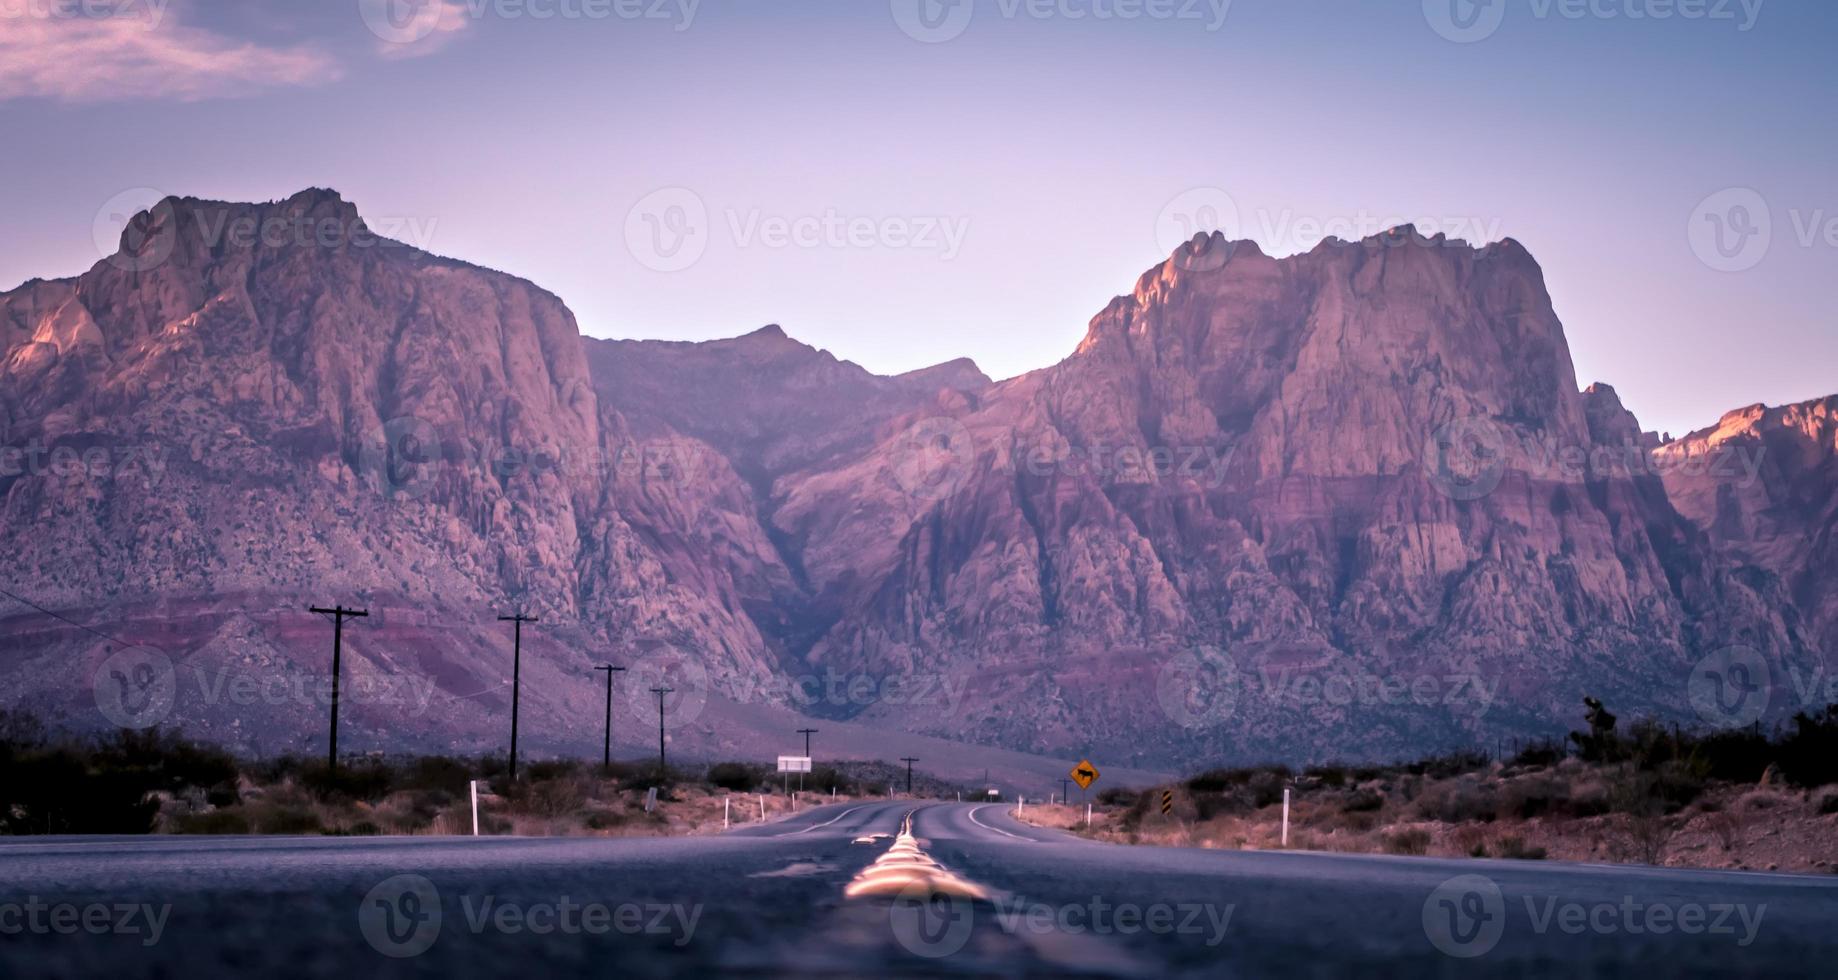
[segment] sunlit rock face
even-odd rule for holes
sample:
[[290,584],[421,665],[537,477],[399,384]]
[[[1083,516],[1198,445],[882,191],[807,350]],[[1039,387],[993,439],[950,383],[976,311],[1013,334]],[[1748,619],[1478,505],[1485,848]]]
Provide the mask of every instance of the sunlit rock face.
[[[1732,644],[1754,649],[1783,677],[1833,648],[1833,401],[1732,414],[1719,427],[1661,446],[1603,384],[1581,392],[1538,265],[1515,241],[1476,247],[1406,229],[1279,260],[1215,236],[1189,242],[1096,316],[1079,348],[1061,364],[997,384],[966,360],[886,378],[793,340],[777,327],[704,344],[585,340],[562,301],[528,282],[381,239],[332,191],[311,192],[254,206],[173,198],[135,220],[117,253],[74,280],[29,283],[0,297],[0,447],[0,509],[12,583],[42,602],[133,633],[183,664],[281,674],[323,672],[323,628],[299,610],[309,601],[367,601],[384,614],[353,652],[359,672],[426,679],[441,696],[412,718],[358,704],[352,722],[380,741],[466,744],[492,730],[505,703],[501,612],[515,605],[542,615],[550,647],[524,677],[524,712],[567,746],[594,693],[579,677],[609,655],[688,661],[680,682],[884,726],[1055,753],[1100,747],[1120,761],[1386,756],[1566,730],[1584,693],[1690,721],[1693,667]],[[85,723],[92,675],[110,648],[41,618],[15,616],[0,626],[22,652],[10,699]],[[314,712],[258,723],[244,710],[183,702],[174,719],[232,742],[282,741]],[[1677,465],[1721,455],[1763,460],[1754,467]],[[743,722],[709,709],[704,734]]]

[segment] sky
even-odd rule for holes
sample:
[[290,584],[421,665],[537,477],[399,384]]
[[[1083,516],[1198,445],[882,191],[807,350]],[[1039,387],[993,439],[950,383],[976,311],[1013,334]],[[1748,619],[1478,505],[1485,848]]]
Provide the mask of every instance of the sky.
[[766,324],[881,373],[967,356],[998,378],[1049,365],[1071,353],[1092,317],[1195,227],[1216,226],[1278,255],[1304,251],[1325,235],[1356,239],[1405,221],[1480,243],[1515,237],[1541,262],[1584,384],[1611,382],[1648,428],[1682,434],[1748,403],[1789,403],[1838,391],[1838,4],[1822,0],[314,0],[0,0],[0,217],[0,286],[79,273],[102,257],[126,215],[166,194],[237,200],[277,200],[309,186],[333,187],[390,237],[527,278],[561,295],[591,336],[696,340],[737,335]]

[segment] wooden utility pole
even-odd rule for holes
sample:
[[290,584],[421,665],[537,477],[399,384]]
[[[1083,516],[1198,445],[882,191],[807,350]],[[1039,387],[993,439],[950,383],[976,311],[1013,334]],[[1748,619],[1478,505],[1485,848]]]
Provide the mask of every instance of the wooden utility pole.
[[518,753],[517,749],[519,713],[521,628],[525,622],[534,623],[539,622],[539,618],[528,616],[521,611],[512,615],[498,617],[499,621],[506,621],[514,623],[513,701],[512,708],[512,721],[509,766],[509,778],[514,784],[517,774]]
[[820,730],[808,728],[798,730],[797,733],[803,735],[805,739],[806,758],[811,757],[811,747],[810,736]]
[[340,699],[340,682],[342,655],[342,623],[347,618],[364,618],[368,616],[367,610],[348,609],[339,605],[331,608],[309,607],[310,612],[331,617],[334,623],[334,650],[330,712],[330,726],[328,756],[328,765],[331,772],[335,774],[337,769],[337,757],[338,716]]
[[914,763],[921,760],[913,757],[902,757],[901,760],[907,764],[907,768],[906,789],[908,796],[912,796],[912,768]]
[[593,668],[597,671],[606,671],[606,700],[605,739],[603,761],[603,768],[610,770],[610,736],[612,715],[613,693],[613,676],[615,672],[623,672],[627,669],[609,664]]
[[659,710],[659,779],[660,783],[666,778],[667,770],[665,751],[665,695],[672,693],[674,689],[660,686],[649,690],[658,696]]

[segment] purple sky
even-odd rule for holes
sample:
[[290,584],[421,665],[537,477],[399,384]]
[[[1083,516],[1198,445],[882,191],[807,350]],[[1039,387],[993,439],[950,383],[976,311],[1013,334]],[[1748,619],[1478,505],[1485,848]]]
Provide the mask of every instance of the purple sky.
[[0,0],[0,125],[13,151],[0,156],[0,287],[84,270],[124,204],[163,193],[266,201],[311,186],[334,186],[392,237],[527,277],[563,296],[591,335],[705,340],[778,321],[794,336],[885,373],[968,355],[998,378],[1049,364],[1071,352],[1091,316],[1166,253],[1183,221],[1213,217],[1279,255],[1408,220],[1473,239],[1519,238],[1543,263],[1584,382],[1611,381],[1647,426],[1681,433],[1738,406],[1838,393],[1838,58],[1838,5],[1818,0],[1248,0],[922,0],[868,0],[446,0],[420,8],[400,0],[125,0]]

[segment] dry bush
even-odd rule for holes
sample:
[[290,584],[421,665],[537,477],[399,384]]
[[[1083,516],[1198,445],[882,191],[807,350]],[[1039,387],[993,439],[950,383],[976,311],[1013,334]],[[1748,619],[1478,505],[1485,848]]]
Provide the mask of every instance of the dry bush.
[[1705,827],[1718,841],[1721,848],[1725,853],[1734,853],[1739,851],[1746,837],[1746,816],[1740,808],[1718,810],[1709,814],[1705,817]]
[[1423,819],[1444,823],[1491,822],[1497,818],[1499,804],[1493,787],[1479,784],[1470,777],[1435,782],[1426,787],[1413,803],[1414,812]]
[[1407,828],[1384,836],[1383,843],[1385,851],[1390,854],[1419,856],[1427,853],[1432,838],[1429,832],[1420,828]]
[[1497,855],[1502,858],[1520,860],[1543,860],[1547,855],[1546,849],[1538,846],[1528,846],[1523,837],[1516,835],[1504,835],[1497,842]]
[[1475,858],[1486,858],[1489,853],[1488,846],[1489,834],[1483,827],[1475,825],[1462,825],[1455,828],[1451,835],[1451,844],[1459,852]]

